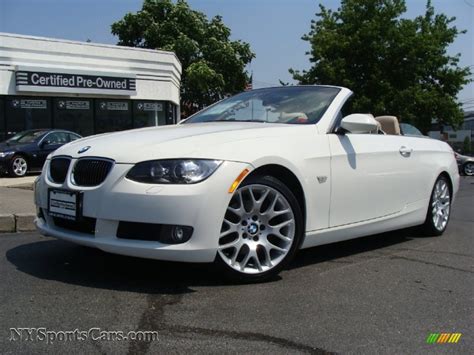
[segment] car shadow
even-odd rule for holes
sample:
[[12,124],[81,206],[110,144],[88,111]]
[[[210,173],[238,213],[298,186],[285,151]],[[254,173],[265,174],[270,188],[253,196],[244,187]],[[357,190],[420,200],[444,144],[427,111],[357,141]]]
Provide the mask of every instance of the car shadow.
[[364,237],[363,237],[301,250],[300,250],[296,257],[289,268],[294,269],[310,265],[331,261],[336,261],[343,258],[359,254],[378,251],[382,254],[385,248],[404,243],[416,238],[430,238],[420,233],[419,228],[408,228]]
[[[21,245],[6,251],[6,259],[20,271],[37,278],[94,288],[151,294],[170,294],[194,292],[192,286],[231,286],[239,284],[228,280],[211,264],[169,262],[137,258],[106,253],[96,249],[81,246],[54,239],[47,240]],[[400,231],[385,233],[303,250],[299,252],[288,269],[296,269],[301,267],[340,259],[348,256],[372,251],[401,243],[417,237],[416,232],[410,229]],[[268,282],[278,281],[282,278],[278,276]]]

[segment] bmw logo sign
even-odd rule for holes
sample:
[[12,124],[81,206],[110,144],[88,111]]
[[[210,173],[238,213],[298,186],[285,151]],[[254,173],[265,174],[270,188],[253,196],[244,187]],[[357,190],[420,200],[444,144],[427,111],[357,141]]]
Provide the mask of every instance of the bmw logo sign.
[[82,148],[78,151],[78,154],[81,154],[87,151],[92,147],[90,146],[86,146]]

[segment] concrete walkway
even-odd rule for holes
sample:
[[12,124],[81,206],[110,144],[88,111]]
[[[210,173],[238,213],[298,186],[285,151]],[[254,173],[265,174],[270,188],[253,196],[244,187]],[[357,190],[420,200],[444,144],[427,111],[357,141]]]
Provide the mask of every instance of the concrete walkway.
[[22,187],[31,186],[38,175],[31,175],[20,178],[8,177],[1,177],[0,180],[0,187],[18,187],[16,186]]
[[33,191],[30,188],[32,184],[23,181],[22,187],[18,188],[0,187],[0,233],[5,232],[19,232],[36,230],[33,223],[35,216],[35,211]]

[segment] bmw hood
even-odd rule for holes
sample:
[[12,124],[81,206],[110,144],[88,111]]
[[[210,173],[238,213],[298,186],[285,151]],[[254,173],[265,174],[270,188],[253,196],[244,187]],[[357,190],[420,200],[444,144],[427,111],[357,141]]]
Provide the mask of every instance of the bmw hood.
[[52,156],[65,155],[75,158],[88,157],[100,157],[113,159],[118,163],[136,163],[142,161],[157,159],[190,158],[229,159],[222,156],[222,146],[226,145],[240,141],[244,142],[250,140],[260,139],[264,137],[281,137],[289,134],[297,128],[301,131],[302,126],[295,125],[245,122],[213,122],[211,123],[198,123],[137,129],[93,136],[74,141],[58,149]]

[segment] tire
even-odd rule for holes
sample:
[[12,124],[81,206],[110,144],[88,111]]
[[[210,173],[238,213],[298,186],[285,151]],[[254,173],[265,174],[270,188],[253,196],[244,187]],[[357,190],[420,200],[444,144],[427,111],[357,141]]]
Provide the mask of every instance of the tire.
[[292,260],[302,241],[304,229],[302,212],[295,196],[282,182],[271,176],[249,176],[234,193],[226,212],[222,225],[216,262],[227,277],[240,282],[258,282],[273,278]]
[[422,227],[424,234],[430,236],[438,236],[443,234],[447,227],[449,221],[451,210],[452,193],[450,185],[450,182],[446,176],[440,174],[434,185],[431,195],[426,220]]
[[25,176],[28,171],[28,163],[26,159],[26,158],[21,155],[15,155],[12,159],[10,165],[10,175],[16,177],[21,177]]
[[463,166],[462,170],[463,170],[464,175],[469,176],[473,176],[474,174],[474,162],[466,162]]

